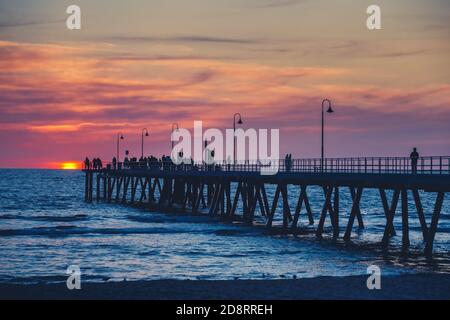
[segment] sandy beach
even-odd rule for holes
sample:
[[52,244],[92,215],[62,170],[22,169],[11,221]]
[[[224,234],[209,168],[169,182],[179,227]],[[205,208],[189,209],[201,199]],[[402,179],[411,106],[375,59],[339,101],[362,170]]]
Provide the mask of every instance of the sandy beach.
[[102,283],[83,283],[81,290],[67,290],[65,283],[55,284],[20,285],[10,284],[0,284],[0,299],[108,299],[191,300],[295,300],[306,299],[446,299],[450,299],[450,274],[420,274],[418,275],[384,276],[381,282],[381,290],[367,290],[365,276],[335,277],[322,277],[306,279],[260,280],[244,280],[222,281],[172,280],[106,282]]

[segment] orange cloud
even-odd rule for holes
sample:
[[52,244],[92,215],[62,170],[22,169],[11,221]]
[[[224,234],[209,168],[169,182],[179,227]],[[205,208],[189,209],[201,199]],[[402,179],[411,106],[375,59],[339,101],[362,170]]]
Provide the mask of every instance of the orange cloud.
[[[296,133],[312,139],[319,129],[320,101],[326,97],[332,99],[337,111],[328,130],[336,135],[373,133],[375,139],[384,131],[388,132],[394,128],[415,133],[418,129],[431,140],[448,133],[448,123],[450,111],[450,85],[443,83],[417,87],[392,87],[368,85],[351,80],[362,75],[355,69],[315,67],[277,67],[250,61],[229,61],[204,58],[131,57],[127,53],[122,60],[116,49],[106,45],[80,47],[72,46],[18,43],[0,41],[0,131],[8,133],[9,140],[0,142],[2,149],[18,148],[16,155],[29,149],[32,156],[43,153],[41,163],[49,164],[47,157],[55,158],[50,167],[58,167],[68,159],[83,158],[87,152],[109,155],[114,147],[114,138],[117,131],[127,132],[127,149],[139,144],[140,130],[146,126],[151,132],[148,142],[155,152],[167,152],[168,138],[172,121],[190,127],[193,120],[204,120],[205,126],[230,127],[232,114],[240,111],[244,116],[246,126],[283,128],[290,134]],[[296,146],[296,140],[291,145]]]

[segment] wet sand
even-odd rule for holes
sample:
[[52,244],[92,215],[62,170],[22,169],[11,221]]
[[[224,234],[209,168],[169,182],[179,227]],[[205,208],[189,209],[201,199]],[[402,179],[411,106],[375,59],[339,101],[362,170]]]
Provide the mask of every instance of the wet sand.
[[381,290],[368,290],[366,284],[367,276],[333,277],[322,277],[307,279],[213,281],[199,280],[176,280],[132,281],[96,283],[82,283],[81,290],[67,290],[65,283],[57,284],[34,284],[30,285],[0,284],[0,299],[139,299],[162,300],[283,300],[316,299],[450,299],[450,274],[420,274],[418,275],[384,276],[381,280]]

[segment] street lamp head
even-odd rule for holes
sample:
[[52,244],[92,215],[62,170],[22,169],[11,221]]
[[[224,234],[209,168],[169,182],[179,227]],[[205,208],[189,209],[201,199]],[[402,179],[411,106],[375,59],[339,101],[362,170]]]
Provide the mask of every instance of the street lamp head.
[[148,137],[149,135],[148,131],[147,133],[146,131],[145,136]]
[[237,123],[239,124],[243,124],[242,117],[240,113],[235,113],[234,116],[234,120],[236,124],[236,117],[237,115],[238,119]]
[[328,108],[326,112],[329,113],[333,113],[334,111],[333,112],[331,101],[328,99],[324,99],[322,102],[322,113],[324,109],[324,104],[326,103],[328,104]]
[[120,139],[123,140],[124,138],[123,134],[122,136],[121,134]]

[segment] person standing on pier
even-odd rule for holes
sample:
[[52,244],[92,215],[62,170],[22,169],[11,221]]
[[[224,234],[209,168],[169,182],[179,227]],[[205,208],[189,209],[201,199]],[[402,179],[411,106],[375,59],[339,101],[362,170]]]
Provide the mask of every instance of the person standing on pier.
[[87,156],[84,163],[85,165],[85,169],[90,169],[90,162],[88,157]]
[[412,171],[413,174],[417,174],[417,166],[419,157],[419,153],[417,152],[417,148],[415,147],[414,146],[413,151],[410,155]]
[[117,162],[116,156],[115,158],[114,156],[112,160],[113,170],[116,170]]
[[290,172],[291,170],[292,158],[291,160],[292,155],[291,154],[287,154],[285,157],[285,170],[286,172]]

